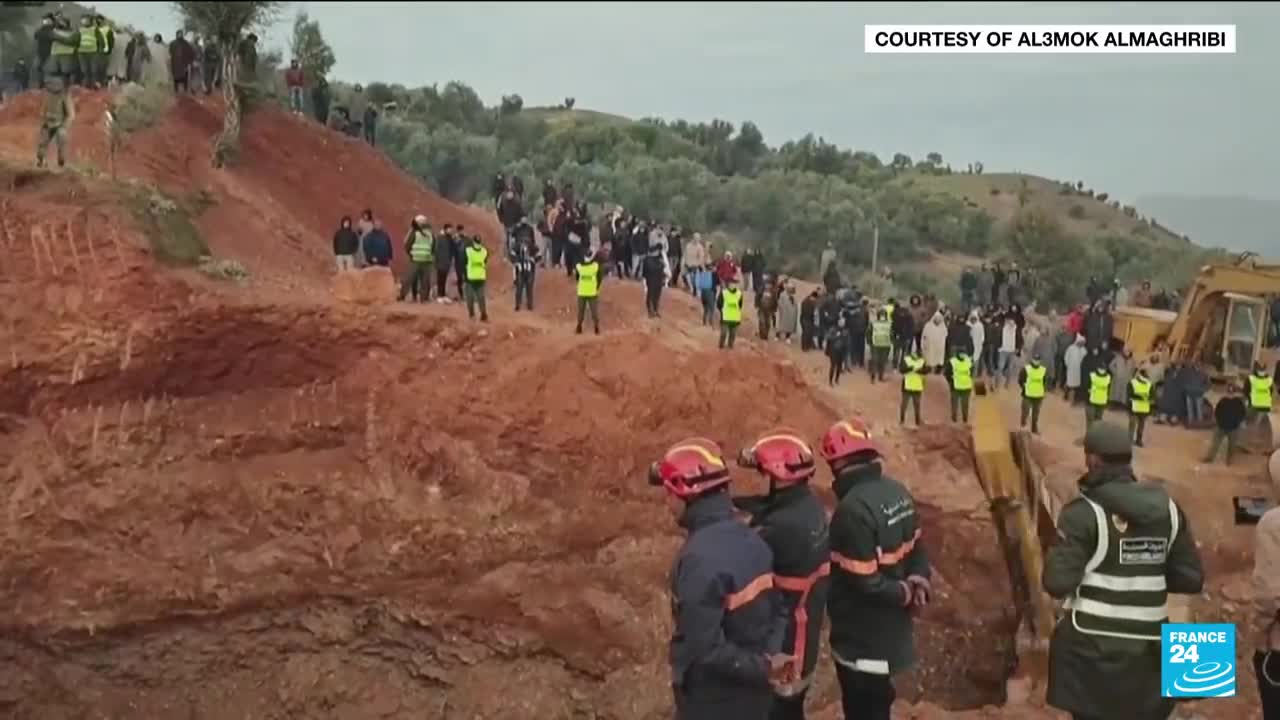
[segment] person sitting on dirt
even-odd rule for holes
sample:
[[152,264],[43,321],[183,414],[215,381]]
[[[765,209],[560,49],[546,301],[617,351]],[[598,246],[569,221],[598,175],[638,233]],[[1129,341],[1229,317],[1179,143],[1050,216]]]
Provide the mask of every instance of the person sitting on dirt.
[[45,157],[50,141],[56,145],[58,167],[65,167],[67,135],[75,116],[74,103],[66,89],[64,79],[59,76],[50,76],[45,84],[47,89],[36,151],[36,167],[41,168],[45,167]]
[[1201,460],[1205,465],[1214,462],[1224,438],[1226,442],[1225,465],[1230,466],[1239,435],[1239,430],[1244,423],[1247,413],[1245,398],[1240,395],[1240,387],[1233,382],[1228,389],[1228,393],[1219,400],[1214,410],[1215,426],[1212,440],[1207,455]]
[[335,233],[333,239],[333,251],[336,259],[337,269],[340,272],[352,271],[356,269],[356,258],[359,248],[359,238],[352,226],[352,217],[344,216],[341,221],[339,229]]
[[1255,420],[1259,420],[1269,414],[1273,406],[1273,395],[1274,381],[1262,363],[1258,362],[1254,364],[1253,374],[1248,377],[1249,395],[1249,406],[1248,421],[1251,425]]
[[[1175,702],[1162,696],[1160,648],[1162,624],[1169,622],[1166,607],[1169,593],[1196,594],[1202,591],[1204,576],[1200,557],[1186,516],[1161,484],[1138,482],[1131,466],[1132,447],[1126,427],[1098,421],[1085,433],[1084,448],[1087,472],[1079,481],[1080,494],[1061,510],[1057,525],[1057,542],[1048,550],[1043,571],[1043,589],[1053,598],[1066,600],[1068,614],[1059,621],[1051,640],[1047,704],[1073,714],[1074,718],[1167,718]],[[1150,549],[1139,553],[1130,549],[1135,543]]]
[[487,270],[488,251],[481,241],[479,235],[471,236],[471,241],[465,250],[466,275],[465,298],[469,317],[474,320],[476,307],[478,304],[481,322],[488,322],[485,293]]
[[792,658],[777,653],[777,639],[782,633],[780,600],[773,581],[774,556],[762,535],[737,520],[728,489],[731,475],[719,447],[709,439],[693,438],[675,444],[649,467],[648,484],[664,489],[668,508],[689,534],[672,567],[670,589],[674,626],[669,653],[676,720],[767,720],[773,703],[773,687],[795,681]]
[[515,311],[519,312],[522,307],[522,300],[526,310],[532,311],[536,267],[540,259],[533,228],[527,218],[523,218],[513,231],[513,247],[511,259],[513,269],[515,293]]
[[769,490],[766,495],[738,497],[732,503],[750,516],[750,524],[770,548],[773,555],[774,586],[788,618],[780,652],[795,659],[796,680],[774,686],[774,700],[770,720],[803,719],[805,696],[812,682],[818,659],[829,585],[830,557],[828,522],[824,506],[809,484],[816,471],[815,455],[811,448],[792,431],[778,430],[766,434],[739,454],[739,465],[755,469],[769,481]]
[[921,537],[921,522],[912,496],[903,485],[883,472],[883,457],[864,425],[856,419],[835,423],[824,435],[818,449],[833,474],[833,491],[838,499],[830,523],[831,583],[828,598],[828,615],[831,623],[830,647],[841,692],[844,717],[887,719],[896,695],[891,676],[914,665],[913,615],[928,606],[932,594],[930,565]]
[[384,229],[380,219],[371,219],[372,227],[364,236],[362,243],[365,262],[370,266],[390,267],[393,254],[392,243],[390,237]]

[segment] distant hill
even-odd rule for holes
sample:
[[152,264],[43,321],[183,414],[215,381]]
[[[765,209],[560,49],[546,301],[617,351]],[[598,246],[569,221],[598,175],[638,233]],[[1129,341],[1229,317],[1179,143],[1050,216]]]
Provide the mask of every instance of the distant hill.
[[1280,217],[1280,199],[1270,199],[1242,196],[1203,196],[1162,194],[1145,196],[1140,201],[1141,205],[1157,216],[1184,230],[1201,244],[1221,247],[1238,251],[1254,251],[1271,258],[1280,258],[1280,231],[1276,228]]

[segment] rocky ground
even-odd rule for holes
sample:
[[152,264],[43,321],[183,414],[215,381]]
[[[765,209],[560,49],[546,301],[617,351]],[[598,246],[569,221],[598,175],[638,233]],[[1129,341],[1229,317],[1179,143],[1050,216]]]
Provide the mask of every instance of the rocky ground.
[[[861,414],[880,432],[892,470],[921,500],[939,595],[919,623],[920,668],[899,681],[900,717],[1056,717],[1031,700],[1001,707],[1013,659],[1011,590],[971,459],[967,429],[939,423],[904,431],[896,427],[897,386],[870,386],[859,373],[828,389],[823,358],[745,337],[732,353],[719,352],[688,295],[669,292],[661,321],[645,320],[640,287],[611,281],[604,288],[602,337],[572,335],[572,285],[552,270],[539,277],[536,313],[512,313],[509,274],[497,267],[490,284],[491,324],[469,323],[459,305],[352,304],[333,299],[329,239],[339,216],[373,207],[398,239],[413,213],[481,229],[495,249],[496,232],[483,212],[444,203],[366,146],[281,113],[263,112],[247,120],[245,158],[233,171],[213,172],[206,162],[218,109],[184,97],[161,123],[130,138],[119,160],[119,176],[199,203],[193,220],[216,257],[239,260],[250,272],[246,284],[232,284],[157,263],[147,228],[121,197],[135,189],[107,179],[98,130],[105,97],[86,95],[72,136],[76,169],[54,174],[27,171],[38,99],[21,97],[0,112],[0,244],[0,512],[0,605],[11,609],[0,621],[0,716],[20,718],[581,718],[653,720],[670,716],[664,656],[670,621],[664,579],[680,537],[643,476],[648,463],[673,441],[696,433],[735,449],[780,424],[814,437],[841,415]],[[1261,462],[1251,457],[1234,470],[1199,468],[1192,460],[1205,438],[1157,427],[1138,467],[1167,481],[1191,514],[1211,571],[1211,587],[1195,608],[1200,617],[1243,619],[1250,533],[1231,524],[1230,496],[1259,488]],[[1056,401],[1046,407],[1045,463],[1072,474],[1081,417]],[[1242,675],[1239,699],[1198,704],[1208,718],[1257,715],[1251,680]],[[836,719],[834,679],[826,662],[812,703],[818,719]],[[926,420],[943,420],[946,396],[931,386],[925,401]],[[744,493],[758,481],[739,477]]]

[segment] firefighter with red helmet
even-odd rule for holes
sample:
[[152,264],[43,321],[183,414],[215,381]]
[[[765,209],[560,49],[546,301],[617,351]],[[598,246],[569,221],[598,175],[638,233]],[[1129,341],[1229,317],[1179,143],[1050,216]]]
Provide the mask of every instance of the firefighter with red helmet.
[[674,515],[689,534],[674,563],[671,574],[671,592],[674,626],[669,655],[677,720],[767,720],[772,702],[772,685],[790,680],[792,659],[779,653],[783,628],[781,604],[773,587],[773,557],[768,545],[753,531],[737,519],[728,490],[730,473],[719,447],[711,440],[692,438],[673,445],[649,470],[649,483],[664,489]]
[[787,619],[781,652],[795,658],[795,680],[775,685],[771,720],[804,720],[804,702],[818,659],[830,572],[827,516],[823,505],[808,484],[816,470],[814,451],[795,431],[777,430],[765,434],[738,456],[739,465],[756,469],[770,481],[768,495],[735,498],[734,504],[751,515],[751,525],[772,550],[774,583]]
[[929,563],[921,539],[921,526],[913,498],[903,485],[883,473],[881,454],[865,425],[855,419],[836,423],[823,435],[819,451],[830,467],[838,503],[830,522],[831,582],[828,598],[831,649],[840,685],[845,718],[888,720],[896,694],[890,676],[914,664],[913,614],[928,605],[931,593]]

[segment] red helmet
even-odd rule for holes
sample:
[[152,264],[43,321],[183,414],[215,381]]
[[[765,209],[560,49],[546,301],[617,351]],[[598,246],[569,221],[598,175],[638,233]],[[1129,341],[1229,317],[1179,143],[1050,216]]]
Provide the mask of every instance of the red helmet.
[[761,436],[752,447],[743,450],[737,459],[740,465],[753,468],[770,477],[777,485],[790,485],[806,481],[816,472],[813,450],[793,431],[779,429]]
[[822,437],[820,451],[823,458],[829,464],[834,465],[860,453],[873,453],[878,457],[880,453],[878,448],[871,438],[871,433],[862,421],[854,419],[839,422],[830,427]]
[[705,438],[690,438],[677,443],[667,450],[661,461],[652,463],[649,470],[649,485],[662,487],[680,499],[688,499],[728,484],[730,474],[719,445]]

